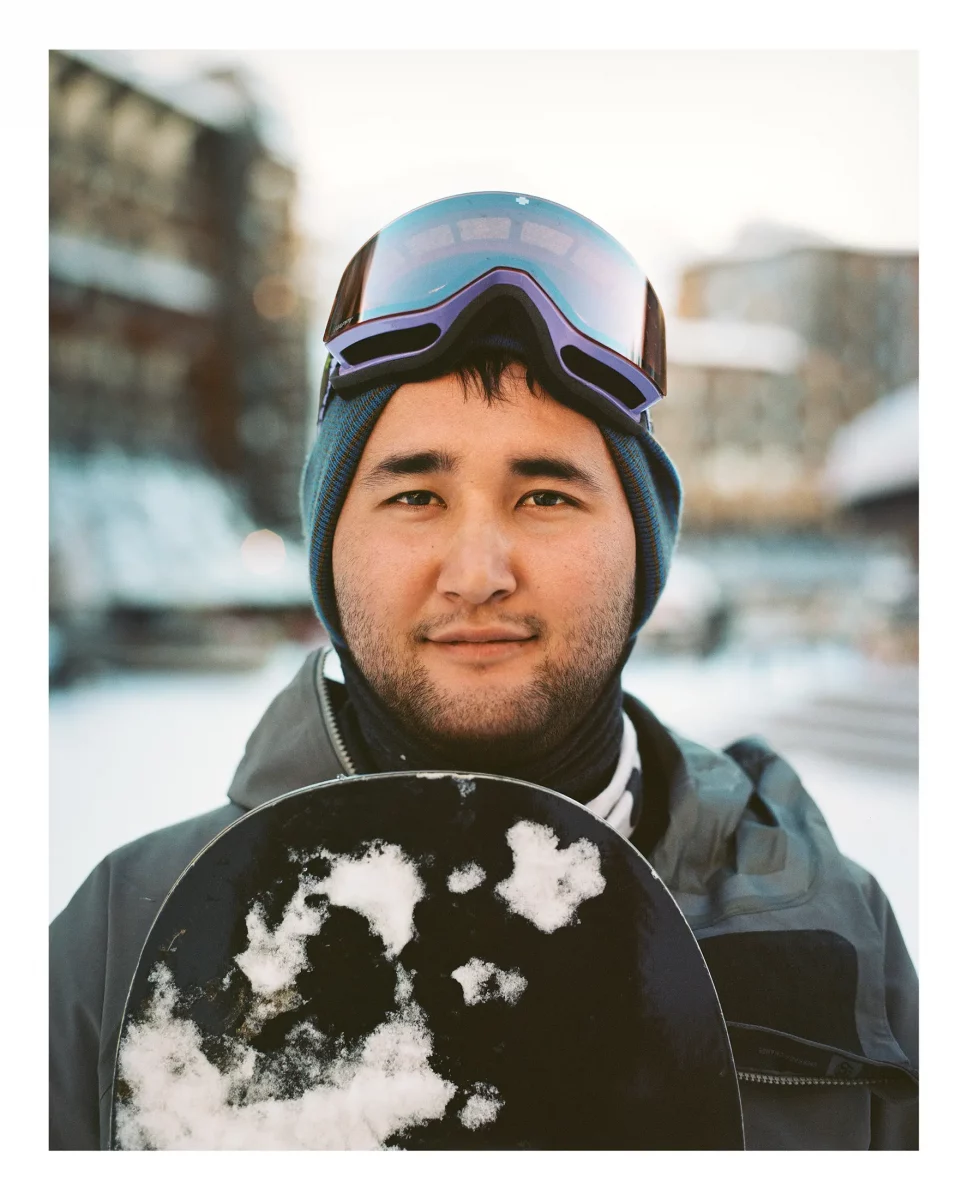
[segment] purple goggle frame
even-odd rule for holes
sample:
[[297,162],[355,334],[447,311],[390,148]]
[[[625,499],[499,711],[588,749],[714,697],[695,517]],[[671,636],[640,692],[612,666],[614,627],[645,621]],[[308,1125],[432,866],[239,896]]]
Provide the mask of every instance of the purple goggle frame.
[[[391,377],[397,369],[427,365],[453,344],[472,316],[486,304],[503,296],[515,300],[526,315],[543,351],[546,363],[562,383],[578,392],[604,415],[635,431],[652,430],[648,408],[662,397],[662,392],[648,376],[626,358],[577,330],[563,315],[542,287],[522,269],[496,266],[435,306],[368,319],[331,338],[325,345],[330,357],[324,376],[318,417],[321,421],[333,390],[348,390]],[[426,329],[428,341],[417,349],[367,357],[362,343],[385,335],[420,331]],[[599,385],[603,374],[618,387],[607,390]],[[624,400],[613,394],[620,390]]]

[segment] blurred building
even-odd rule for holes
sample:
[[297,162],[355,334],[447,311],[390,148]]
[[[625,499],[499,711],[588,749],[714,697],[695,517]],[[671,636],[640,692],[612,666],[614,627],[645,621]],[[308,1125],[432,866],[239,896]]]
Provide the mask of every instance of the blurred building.
[[772,324],[719,319],[672,319],[668,323],[669,395],[655,410],[656,431],[683,478],[686,500],[684,515],[687,529],[697,530],[728,527],[793,526],[817,522],[822,498],[813,486],[813,460],[805,452],[803,371],[808,352],[803,339],[792,330]]
[[916,382],[884,396],[841,429],[834,440],[826,467],[827,484],[841,510],[848,518],[875,532],[888,531],[897,534],[905,545],[915,565],[918,560],[919,462],[919,388]]
[[178,86],[158,86],[133,75],[118,52],[50,52],[50,521],[52,630],[64,654],[96,659],[116,657],[119,647],[162,641],[161,626],[178,624],[168,641],[227,641],[227,623],[241,613],[309,609],[308,591],[299,546],[298,482],[313,411],[307,359],[307,307],[300,277],[302,248],[292,219],[297,176],[251,83],[231,71],[208,74]]
[[863,251],[830,244],[812,235],[765,225],[745,229],[731,254],[689,266],[682,275],[677,316],[668,322],[669,395],[655,412],[656,432],[681,472],[686,490],[685,522],[688,530],[824,528],[833,507],[824,482],[824,465],[836,431],[881,396],[915,380],[918,374],[918,254]]
[[307,313],[298,276],[300,247],[291,216],[297,176],[266,135],[260,112],[243,80],[230,73],[206,76],[176,89],[153,87],[125,72],[120,60],[56,51],[50,53],[50,434],[52,452],[83,456],[107,445],[133,456],[148,454],[207,465],[237,483],[255,520],[284,533],[298,530],[297,487],[311,405],[306,346]]
[[845,527],[876,535],[889,534],[906,548],[908,569],[881,580],[877,607],[871,612],[865,638],[870,654],[883,659],[912,662],[918,658],[918,638],[919,453],[918,382],[885,395],[843,427],[835,437],[826,466],[825,479]]

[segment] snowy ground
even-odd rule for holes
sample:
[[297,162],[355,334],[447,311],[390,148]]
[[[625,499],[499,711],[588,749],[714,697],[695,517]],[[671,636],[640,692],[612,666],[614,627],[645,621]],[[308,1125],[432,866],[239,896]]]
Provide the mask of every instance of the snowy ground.
[[[104,676],[52,695],[50,719],[50,916],[56,915],[100,858],[125,841],[220,805],[248,735],[272,697],[294,675],[306,651],[298,646],[281,647],[266,667],[256,672],[207,674],[128,672]],[[634,658],[626,671],[626,688],[644,700],[665,722],[695,740],[718,745],[769,726],[771,714],[823,689],[851,687],[867,669],[848,653],[832,649],[725,655],[703,662]],[[890,897],[914,960],[918,961],[917,775],[835,761],[810,750],[786,748],[771,736],[772,742],[785,752],[821,807],[842,850],[876,874]]]

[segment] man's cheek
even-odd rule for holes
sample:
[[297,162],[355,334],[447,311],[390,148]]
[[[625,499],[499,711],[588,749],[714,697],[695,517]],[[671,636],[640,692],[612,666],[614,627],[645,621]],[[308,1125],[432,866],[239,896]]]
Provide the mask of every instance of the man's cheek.
[[406,622],[410,605],[408,584],[402,564],[396,563],[388,556],[368,563],[360,598],[361,605],[367,613],[371,624],[378,632],[385,634],[397,633],[400,626]]
[[560,557],[548,567],[547,580],[553,587],[549,589],[558,592],[564,602],[570,606],[582,608],[595,605],[595,600],[600,592],[609,590],[609,581],[619,582],[627,573],[623,563],[621,571],[616,571],[616,558],[614,548],[594,543],[575,548],[566,556]]

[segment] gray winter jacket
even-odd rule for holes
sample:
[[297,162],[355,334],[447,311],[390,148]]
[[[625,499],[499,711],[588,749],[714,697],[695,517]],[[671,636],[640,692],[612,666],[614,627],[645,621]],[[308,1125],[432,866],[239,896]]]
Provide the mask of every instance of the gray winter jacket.
[[[717,753],[668,731],[639,701],[626,696],[626,709],[641,737],[656,746],[666,774],[670,824],[649,857],[698,937],[724,1009],[740,1079],[747,1149],[914,1149],[917,1145],[917,978],[886,896],[870,874],[840,854],[820,813],[789,766],[763,743],[750,738]],[[287,792],[349,772],[322,673],[322,654],[314,651],[256,726],[231,785],[228,805],[122,846],[99,864],[51,926],[50,990],[50,1145],[52,1149],[106,1149],[113,1067],[127,992],[152,921],[169,890],[186,865],[212,838],[246,811]]]

